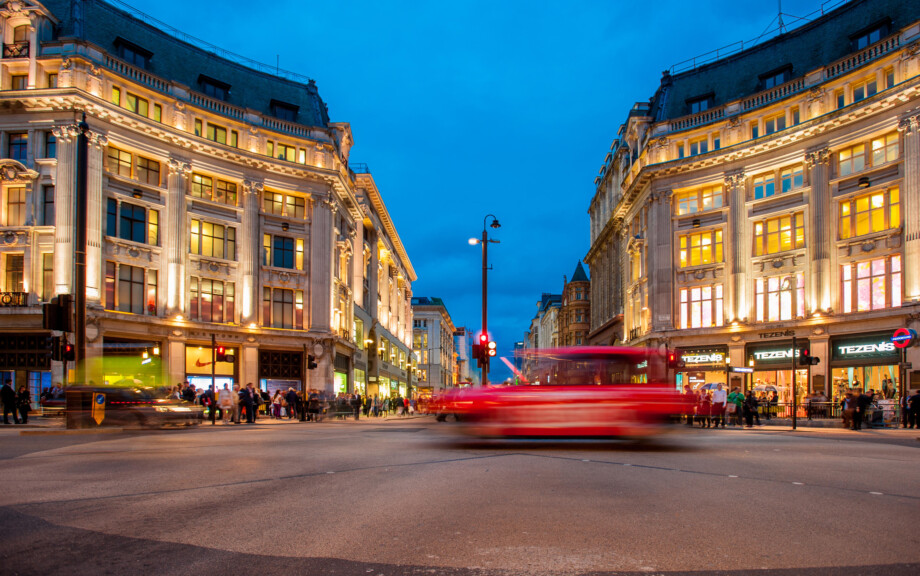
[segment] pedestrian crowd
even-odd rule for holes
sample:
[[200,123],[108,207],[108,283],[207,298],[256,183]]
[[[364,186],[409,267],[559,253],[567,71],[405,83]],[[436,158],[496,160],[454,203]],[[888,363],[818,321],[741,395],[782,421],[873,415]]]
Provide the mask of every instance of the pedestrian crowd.
[[20,386],[18,391],[13,390],[12,380],[8,378],[4,382],[0,391],[0,400],[3,406],[3,412],[4,424],[10,424],[8,415],[12,413],[14,424],[24,424],[28,422],[28,416],[31,410],[31,401],[29,392],[25,385]]

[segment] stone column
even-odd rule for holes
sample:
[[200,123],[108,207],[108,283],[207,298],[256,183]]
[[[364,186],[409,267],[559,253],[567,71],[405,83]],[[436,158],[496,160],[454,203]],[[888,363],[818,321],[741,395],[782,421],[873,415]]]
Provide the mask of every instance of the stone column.
[[259,274],[261,267],[261,256],[262,240],[260,232],[260,221],[259,198],[264,186],[261,182],[246,180],[243,184],[242,202],[243,202],[242,226],[239,245],[239,256],[241,285],[238,290],[242,304],[240,310],[240,324],[245,325],[252,323],[259,324],[259,312],[261,300]]
[[899,124],[899,130],[904,143],[904,180],[900,192],[901,196],[905,246],[903,259],[904,281],[904,301],[920,301],[920,116],[914,111],[913,115],[902,119]]
[[103,173],[104,151],[107,141],[106,136],[92,131],[89,135],[87,184],[87,231],[86,276],[86,299],[88,306],[101,305],[104,290],[103,281],[103,218],[104,208],[102,187],[103,183]]
[[651,196],[646,236],[648,271],[648,305],[651,311],[650,326],[656,332],[670,329],[673,325],[672,319],[673,297],[673,263],[671,211],[671,190],[654,192]]
[[259,361],[258,356],[259,348],[257,344],[247,342],[243,342],[241,346],[241,352],[242,360],[239,374],[242,387],[251,382],[258,387],[259,367]]
[[313,203],[310,227],[310,263],[309,267],[310,295],[310,330],[316,332],[329,332],[331,328],[331,315],[333,299],[332,262],[334,255],[333,223],[336,208],[331,189],[328,196],[316,199]]
[[37,85],[37,56],[40,49],[36,23],[37,16],[34,12],[29,15],[30,20],[29,35],[30,42],[29,59],[28,89],[34,89]]
[[829,162],[830,154],[827,146],[806,152],[805,162],[810,189],[809,200],[810,221],[807,227],[811,230],[808,236],[808,245],[810,276],[807,289],[809,309],[806,309],[806,315],[817,309],[824,311],[831,307],[832,298],[837,282],[837,275],[830,269],[833,241],[832,235],[834,214],[829,185]]
[[352,257],[351,261],[353,298],[355,304],[361,307],[365,310],[368,310],[367,305],[363,298],[364,276],[365,271],[364,264],[364,226],[363,221],[359,218],[355,218],[355,227],[351,238],[352,252]]
[[745,185],[745,174],[741,171],[726,173],[724,179],[724,196],[729,199],[729,227],[723,234],[723,249],[726,259],[730,258],[727,277],[731,278],[731,284],[723,289],[726,302],[726,309],[730,311],[727,320],[742,319],[749,317],[750,306],[747,300],[747,281],[750,263],[750,247],[746,233],[747,223]]
[[166,229],[162,239],[163,251],[166,261],[166,316],[173,316],[178,314],[185,315],[186,291],[186,266],[188,250],[188,230],[186,197],[191,171],[190,164],[180,159],[171,158],[168,163],[166,217]]
[[55,176],[55,194],[54,198],[55,214],[54,249],[53,255],[54,267],[53,273],[54,283],[54,295],[71,293],[73,278],[74,236],[75,176],[76,126],[63,126],[52,129],[57,141],[57,164]]
[[164,356],[167,360],[168,372],[168,384],[174,385],[180,382],[184,382],[186,378],[186,342],[184,336],[178,337],[171,334],[168,339]]

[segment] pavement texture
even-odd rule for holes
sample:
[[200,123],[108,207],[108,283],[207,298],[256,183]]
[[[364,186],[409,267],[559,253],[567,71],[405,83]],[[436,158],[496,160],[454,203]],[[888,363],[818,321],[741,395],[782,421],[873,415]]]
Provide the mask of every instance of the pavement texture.
[[5,489],[0,495],[0,574],[338,574],[553,575],[557,574],[910,575],[920,574],[920,442],[917,430],[791,430],[784,428],[705,430],[680,428],[650,443],[513,441],[470,441],[454,434],[457,425],[417,417],[312,423],[265,421],[252,425],[74,435],[21,435],[14,427],[0,428],[0,469]]

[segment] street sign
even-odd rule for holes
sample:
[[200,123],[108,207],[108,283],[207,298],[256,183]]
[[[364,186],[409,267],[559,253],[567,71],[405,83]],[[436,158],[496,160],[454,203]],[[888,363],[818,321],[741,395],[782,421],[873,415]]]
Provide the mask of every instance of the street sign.
[[753,373],[755,369],[748,367],[731,367],[729,372],[742,373]]
[[92,406],[92,417],[96,424],[100,426],[105,416],[105,393],[96,393],[93,395]]
[[914,330],[902,327],[895,330],[891,338],[891,340],[897,348],[906,348],[912,346],[917,339],[917,335]]

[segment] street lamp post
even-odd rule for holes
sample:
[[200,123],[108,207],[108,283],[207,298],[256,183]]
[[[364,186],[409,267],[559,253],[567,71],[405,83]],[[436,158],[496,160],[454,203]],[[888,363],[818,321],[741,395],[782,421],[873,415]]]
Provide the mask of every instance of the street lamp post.
[[[477,243],[481,244],[482,254],[482,333],[488,337],[487,318],[487,285],[488,259],[488,243],[499,243],[499,240],[489,239],[486,222],[490,216],[493,220],[488,226],[496,230],[501,227],[496,217],[491,214],[487,214],[484,218],[481,240],[470,239],[470,244],[473,245]],[[488,355],[483,360],[481,379],[482,386],[488,385],[488,378],[489,364]]]

